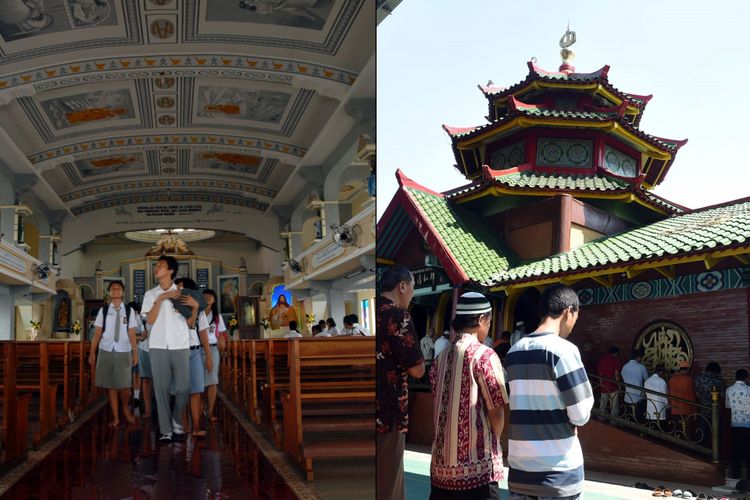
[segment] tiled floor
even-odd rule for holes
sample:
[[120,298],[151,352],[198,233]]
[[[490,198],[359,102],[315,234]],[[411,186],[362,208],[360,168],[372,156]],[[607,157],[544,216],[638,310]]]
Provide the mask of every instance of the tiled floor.
[[208,436],[202,440],[184,439],[165,445],[158,443],[154,427],[150,424],[123,426],[113,429],[107,427],[107,413],[106,408],[97,413],[14,485],[2,498],[23,499],[131,498],[140,499],[153,498],[166,499],[217,498],[292,499],[296,497],[237,422],[222,409],[223,417],[218,424],[211,428]]

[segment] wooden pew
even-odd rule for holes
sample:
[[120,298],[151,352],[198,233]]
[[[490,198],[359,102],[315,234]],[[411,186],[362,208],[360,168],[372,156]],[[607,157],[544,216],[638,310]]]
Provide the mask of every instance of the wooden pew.
[[31,394],[27,393],[19,395],[17,391],[16,376],[17,355],[15,342],[0,342],[2,365],[2,396],[2,422],[0,426],[0,441],[2,439],[4,455],[1,464],[5,466],[26,459],[27,453],[28,413]]
[[[284,449],[299,463],[304,466],[308,480],[314,480],[313,460],[320,458],[374,457],[375,453],[375,371],[375,337],[337,339],[300,339],[288,341],[289,390],[282,393],[283,415],[283,437]],[[362,438],[341,437],[316,442],[304,440],[306,433],[344,433],[352,431],[365,432],[370,429],[373,435]]]

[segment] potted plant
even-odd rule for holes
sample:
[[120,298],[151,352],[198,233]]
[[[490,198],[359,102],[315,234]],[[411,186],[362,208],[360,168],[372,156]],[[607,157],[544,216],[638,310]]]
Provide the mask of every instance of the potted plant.
[[75,321],[71,328],[71,337],[69,338],[76,340],[80,340],[80,335],[82,327],[80,321],[76,320],[78,321]]
[[29,336],[29,340],[34,341],[36,340],[38,334],[41,327],[41,321],[37,321],[31,320],[30,323],[31,327]]

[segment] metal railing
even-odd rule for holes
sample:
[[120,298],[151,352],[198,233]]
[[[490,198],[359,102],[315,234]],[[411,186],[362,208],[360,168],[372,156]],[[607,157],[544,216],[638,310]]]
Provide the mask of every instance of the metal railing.
[[[711,404],[707,406],[699,403],[592,374],[588,374],[594,393],[601,394],[602,385],[617,385],[617,397],[610,397],[606,408],[601,407],[601,395],[595,404],[592,414],[620,426],[632,429],[641,433],[710,457],[714,463],[719,462],[719,393],[715,390],[711,392]],[[678,403],[681,408],[678,414],[672,411],[673,403]],[[627,389],[631,389],[631,397],[626,402]],[[636,403],[628,402],[639,396],[641,400]],[[660,401],[666,399],[665,404]]]
[[[707,406],[699,403],[592,374],[588,374],[594,394],[598,396],[591,414],[617,425],[700,454],[711,458],[715,464],[719,461],[719,425],[720,419],[719,392],[711,391],[711,404]],[[601,387],[605,382],[617,385],[617,403],[615,408],[600,409]],[[419,379],[409,378],[410,391],[427,392],[431,390],[428,375],[430,367],[429,362],[426,367],[425,375]],[[630,403],[624,398],[629,388],[641,396],[641,403]],[[683,403],[689,410],[678,415],[670,411],[674,402]],[[649,395],[667,399],[664,410],[658,413],[659,406]]]

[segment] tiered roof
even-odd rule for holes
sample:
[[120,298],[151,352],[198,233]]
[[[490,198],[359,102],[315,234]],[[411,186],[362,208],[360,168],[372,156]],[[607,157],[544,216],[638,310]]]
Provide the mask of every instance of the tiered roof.
[[[696,210],[688,210],[663,220],[592,241],[568,252],[544,258],[523,262],[505,246],[496,233],[482,218],[451,201],[455,194],[436,193],[409,179],[398,170],[399,191],[378,225],[379,257],[392,258],[398,250],[396,228],[390,224],[394,215],[405,207],[409,217],[442,262],[448,256],[456,268],[451,272],[450,266],[444,266],[454,284],[472,284],[485,288],[500,288],[524,282],[549,282],[577,276],[604,275],[627,270],[633,266],[679,259],[700,261],[712,256],[732,255],[734,251],[750,252],[750,197]],[[387,252],[381,253],[381,241]]]
[[608,135],[646,155],[648,159],[641,168],[639,182],[650,188],[661,183],[667,174],[677,152],[687,141],[667,139],[647,134],[638,128],[645,107],[652,97],[619,91],[608,82],[609,65],[591,73],[548,72],[529,62],[529,73],[524,81],[507,88],[501,88],[491,85],[480,88],[488,100],[490,111],[488,118],[491,123],[470,127],[442,126],[451,138],[458,168],[470,179],[477,178],[481,165],[476,162],[488,162],[484,149],[488,143],[515,134],[525,134],[530,127],[554,127],[558,129],[599,131]]

